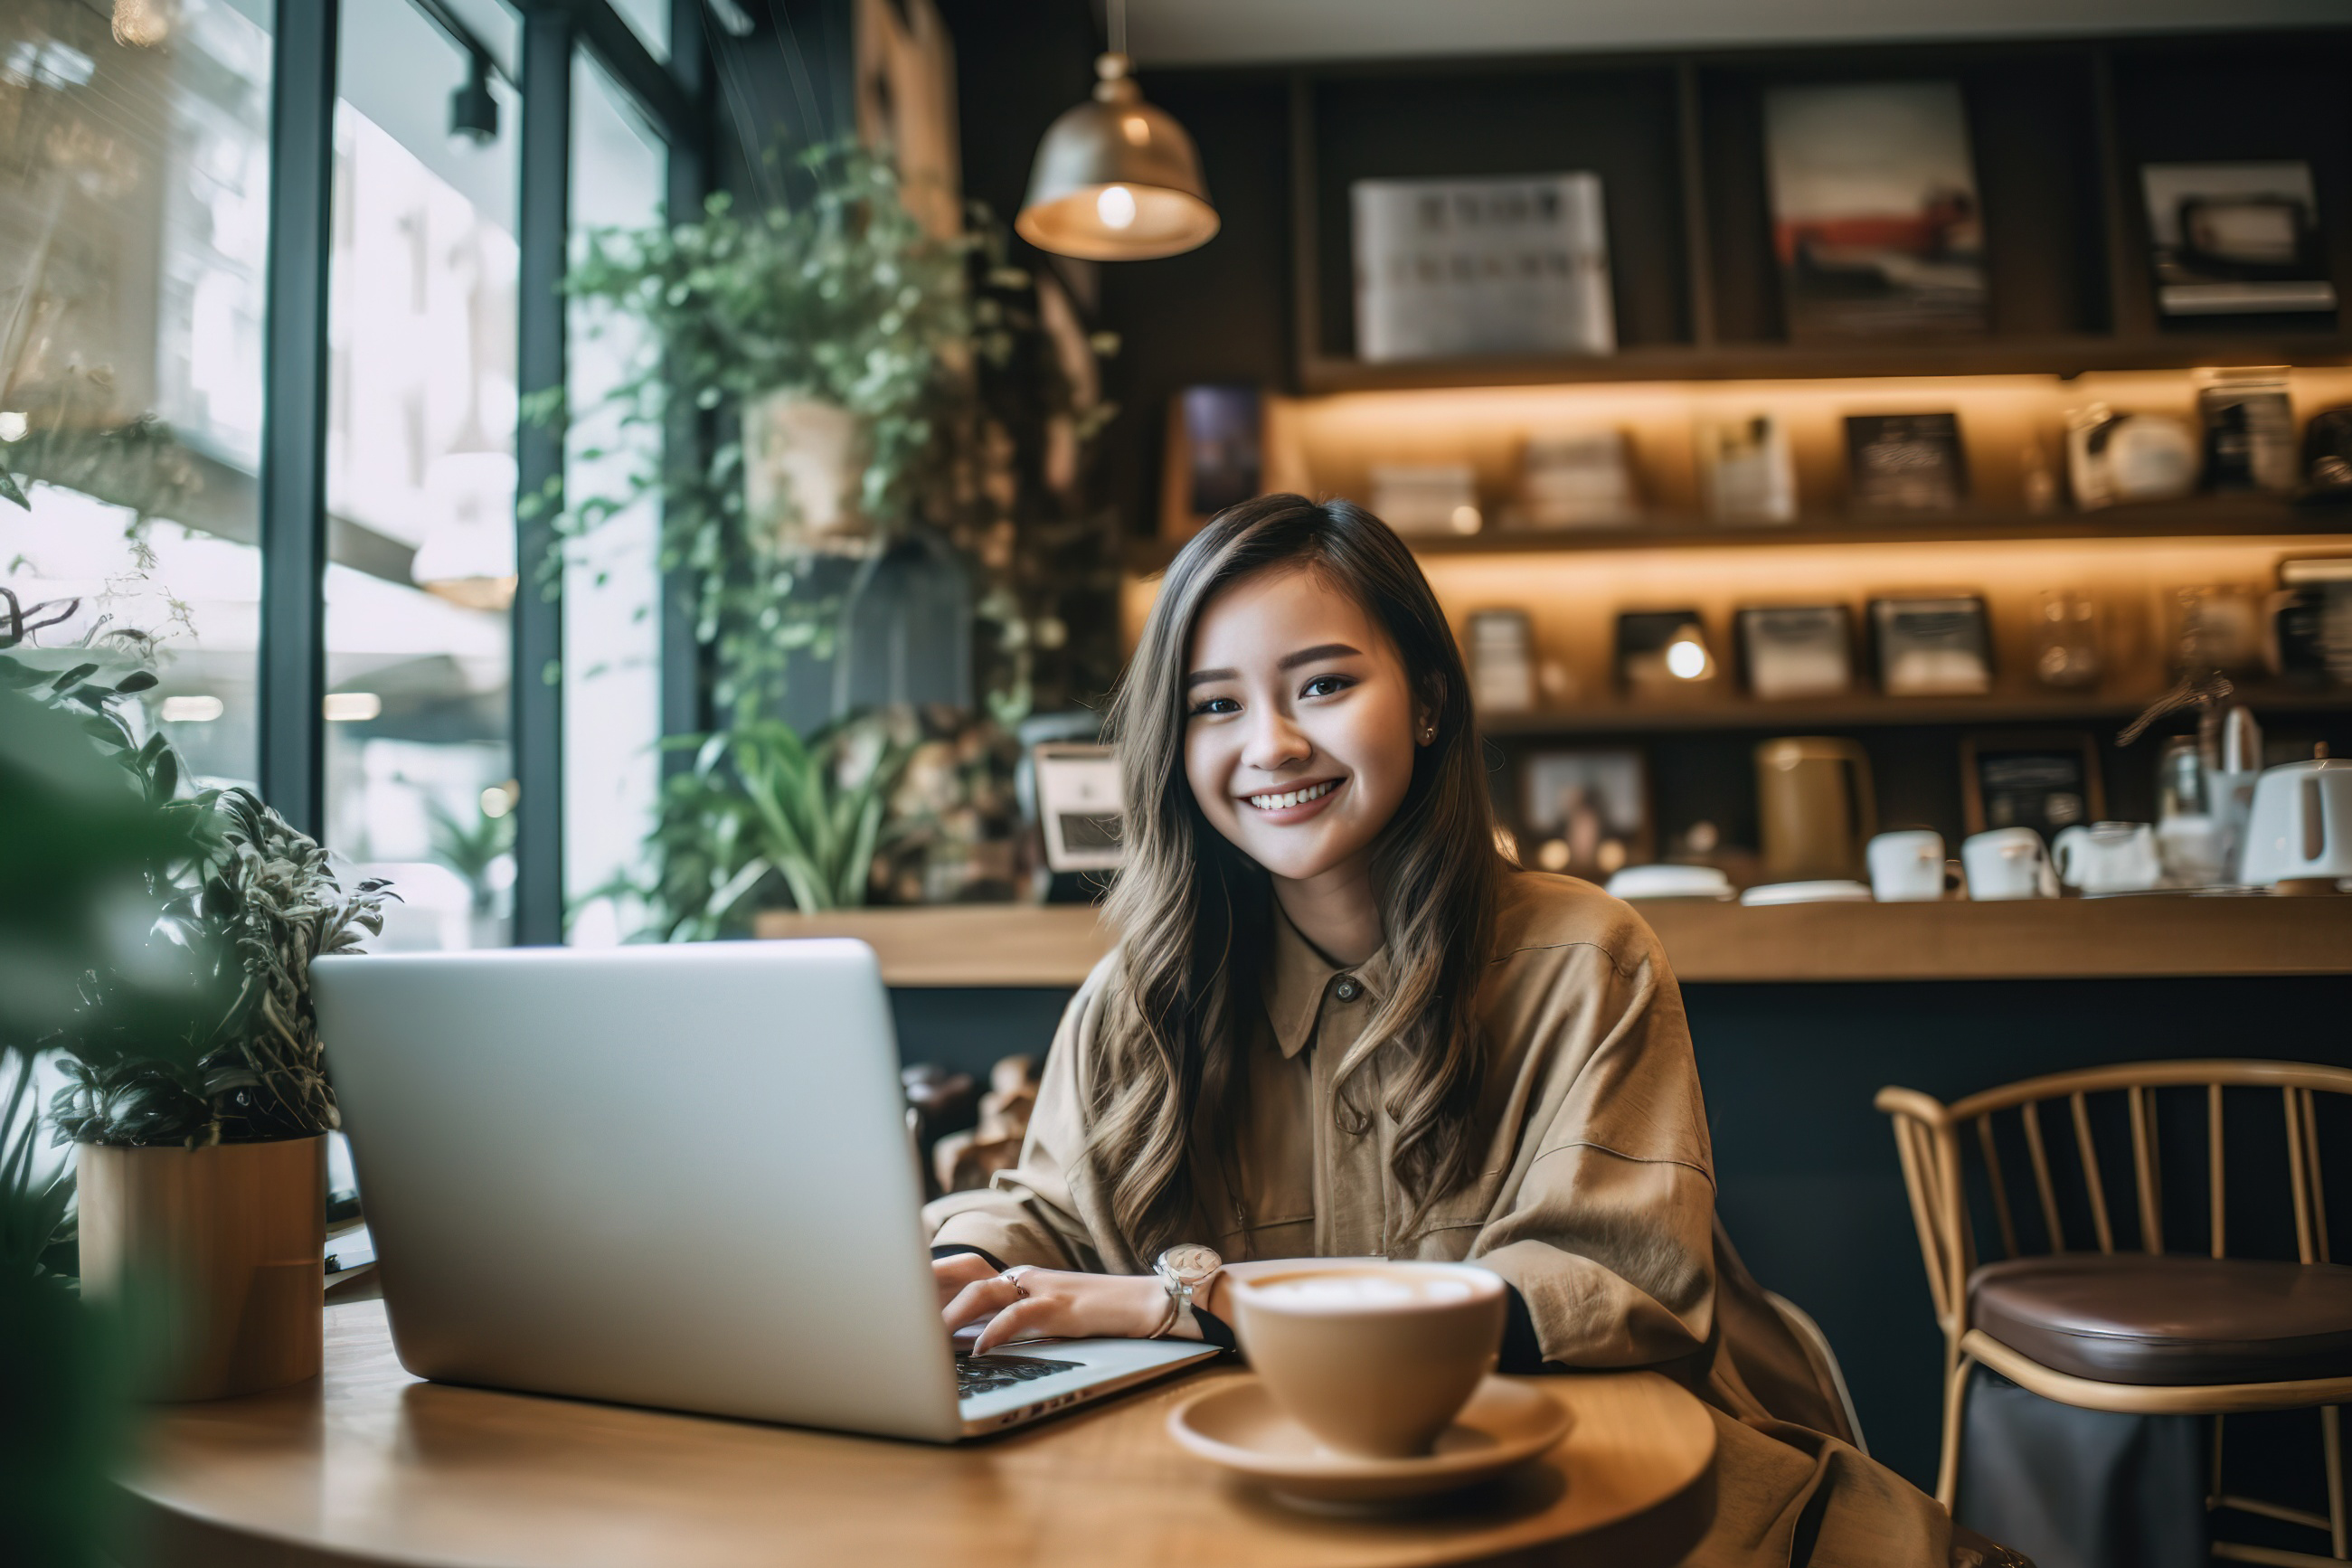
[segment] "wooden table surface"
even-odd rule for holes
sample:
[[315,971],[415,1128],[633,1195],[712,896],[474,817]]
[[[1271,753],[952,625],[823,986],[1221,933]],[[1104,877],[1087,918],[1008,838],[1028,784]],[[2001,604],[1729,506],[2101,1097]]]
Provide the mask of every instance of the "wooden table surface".
[[[1481,1561],[1623,1563],[1674,1561],[1711,1512],[1712,1417],[1688,1393],[1652,1373],[1532,1379],[1572,1410],[1570,1431],[1549,1455],[1475,1499],[1392,1520],[1331,1519],[1297,1513],[1217,1474],[1177,1447],[1163,1427],[1171,1407],[1236,1369],[1201,1372],[992,1440],[950,1448],[443,1385],[414,1380],[394,1360],[380,1300],[329,1307],[324,1377],[276,1394],[151,1410],[138,1463],[124,1482],[153,1561],[179,1564],[386,1564],[646,1568],[810,1564],[1166,1564],[1170,1568],[1371,1568]],[[1547,1545],[1621,1521],[1563,1548]]]

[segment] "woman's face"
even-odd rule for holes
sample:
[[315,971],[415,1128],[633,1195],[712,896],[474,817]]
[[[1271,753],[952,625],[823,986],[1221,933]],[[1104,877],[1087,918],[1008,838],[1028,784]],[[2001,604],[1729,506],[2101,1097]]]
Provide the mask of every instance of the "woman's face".
[[1216,830],[1276,877],[1304,881],[1351,866],[1366,855],[1403,800],[1412,777],[1418,733],[1427,721],[1393,643],[1351,596],[1333,589],[1305,567],[1279,567],[1232,583],[1210,598],[1195,624],[1187,665],[1185,773],[1202,812]]

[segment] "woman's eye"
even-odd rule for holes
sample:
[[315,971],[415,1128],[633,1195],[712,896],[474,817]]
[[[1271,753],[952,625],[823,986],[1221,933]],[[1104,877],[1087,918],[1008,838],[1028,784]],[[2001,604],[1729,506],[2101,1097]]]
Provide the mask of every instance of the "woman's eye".
[[1239,710],[1239,702],[1229,697],[1214,697],[1203,700],[1191,710],[1193,716],[1229,714]]
[[1306,684],[1301,694],[1307,697],[1317,697],[1333,695],[1347,689],[1353,683],[1345,677],[1334,674],[1317,677]]

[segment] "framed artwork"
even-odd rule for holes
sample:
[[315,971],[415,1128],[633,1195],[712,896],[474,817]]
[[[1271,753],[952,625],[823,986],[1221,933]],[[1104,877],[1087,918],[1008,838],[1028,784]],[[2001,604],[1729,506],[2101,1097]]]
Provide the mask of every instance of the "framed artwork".
[[1931,513],[1955,510],[1969,493],[1966,459],[1957,415],[1947,412],[1919,414],[1849,416],[1844,421],[1849,452],[1851,503],[1857,511],[1879,514]]
[[2333,313],[2337,302],[2320,231],[2311,167],[2300,161],[2246,163],[2205,163],[2144,165],[2141,170],[2159,309],[2167,316],[2195,316],[2261,313]]
[[1601,880],[1629,864],[1643,864],[1654,858],[1654,832],[1648,802],[1646,763],[1641,752],[1625,749],[1540,751],[1528,755],[1523,765],[1523,861],[1541,868]]
[[1591,172],[1478,178],[1360,180],[1350,185],[1355,263],[1357,353],[1369,363],[1465,356],[1613,353],[1617,344],[1601,180]]
[[2088,732],[1986,732],[1964,736],[1961,746],[1964,825],[1970,835],[2011,825],[2031,826],[2048,839],[2066,826],[2105,819],[2105,808],[2097,744]]
[[1982,333],[1988,327],[1988,299],[1980,210],[1962,96],[1956,82],[1930,80],[1777,88],[1766,93],[1765,114],[1774,247],[1780,266],[1789,334],[1796,341]]
[[1264,398],[1258,387],[1241,385],[1197,385],[1182,389],[1171,400],[1168,458],[1162,500],[1162,535],[1171,539],[1186,539],[1217,512],[1264,493]]

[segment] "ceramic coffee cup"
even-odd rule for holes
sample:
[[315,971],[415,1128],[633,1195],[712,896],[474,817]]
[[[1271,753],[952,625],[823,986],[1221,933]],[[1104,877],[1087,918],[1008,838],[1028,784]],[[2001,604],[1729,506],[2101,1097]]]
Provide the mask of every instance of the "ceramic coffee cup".
[[1505,1320],[1505,1292],[1500,1276],[1473,1266],[1440,1263],[1301,1261],[1298,1267],[1258,1273],[1229,1282],[1240,1344],[1276,1405],[1329,1449],[1365,1458],[1405,1458],[1427,1453],[1496,1363]]
[[1970,898],[1980,902],[2059,897],[2059,882],[2041,837],[2033,829],[2020,826],[1994,829],[1971,836],[1963,842],[1962,854]]
[[2090,894],[2147,890],[2159,886],[2163,874],[2155,828],[2145,823],[2105,822],[2069,826],[2058,834],[2053,846],[2053,858],[2063,882]]
[[1941,900],[1949,889],[1942,836],[1931,830],[1903,830],[1881,833],[1869,841],[1866,853],[1873,895],[1880,902]]

